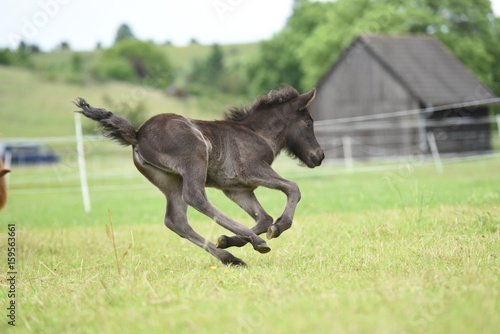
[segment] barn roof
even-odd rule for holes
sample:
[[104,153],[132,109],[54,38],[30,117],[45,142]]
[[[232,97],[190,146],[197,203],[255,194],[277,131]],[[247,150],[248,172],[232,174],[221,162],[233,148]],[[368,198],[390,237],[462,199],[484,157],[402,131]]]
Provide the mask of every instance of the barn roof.
[[[434,106],[490,99],[497,97],[484,85],[456,58],[435,38],[430,36],[373,35],[364,35],[358,37],[344,53],[345,56],[351,48],[358,47],[365,47],[367,51],[403,85],[421,104]],[[345,58],[341,57],[331,71]]]

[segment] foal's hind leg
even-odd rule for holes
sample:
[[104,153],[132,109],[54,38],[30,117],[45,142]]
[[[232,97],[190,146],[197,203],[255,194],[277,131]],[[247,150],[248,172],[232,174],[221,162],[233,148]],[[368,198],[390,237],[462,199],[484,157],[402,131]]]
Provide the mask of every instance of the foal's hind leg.
[[246,265],[244,261],[234,256],[230,253],[224,250],[216,248],[214,244],[208,241],[192,229],[188,222],[186,214],[187,210],[187,205],[182,198],[182,178],[178,176],[166,173],[166,172],[146,163],[139,157],[138,153],[134,150],[134,162],[139,171],[151,182],[157,186],[165,195],[167,199],[167,208],[164,222],[167,227],[180,236],[189,240],[205,250],[220,260],[223,264],[230,265]]
[[[225,190],[224,194],[229,198],[236,203],[252,217],[255,219],[256,224],[251,229],[255,234],[259,235],[267,231],[273,222],[273,218],[265,211],[258,201],[253,191],[249,189],[244,189],[240,190]],[[216,246],[219,248],[226,248],[234,246],[241,247],[248,243],[248,241],[236,235],[230,237],[225,235],[219,237]]]
[[187,213],[187,204],[182,199],[180,190],[177,192],[167,192],[166,196],[167,198],[167,209],[165,219],[165,225],[180,236],[189,240],[205,250],[220,260],[223,264],[230,265],[239,265],[246,266],[244,261],[234,256],[230,253],[224,250],[216,248],[214,244],[208,241],[192,229],[187,220],[186,211]]

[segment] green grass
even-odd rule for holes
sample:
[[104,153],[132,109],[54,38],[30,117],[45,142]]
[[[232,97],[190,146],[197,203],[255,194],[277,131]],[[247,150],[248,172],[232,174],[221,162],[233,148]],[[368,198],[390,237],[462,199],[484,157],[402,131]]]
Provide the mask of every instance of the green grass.
[[[10,177],[11,190],[8,207],[0,213],[3,227],[0,236],[1,249],[5,249],[7,223],[15,223],[17,230],[18,299],[17,326],[18,332],[125,333],[421,333],[495,333],[500,326],[500,183],[498,158],[445,164],[443,175],[438,175],[432,166],[415,166],[387,171],[345,174],[335,165],[312,170],[302,169],[282,158],[276,166],[283,175],[299,183],[303,195],[293,227],[279,238],[268,241],[273,251],[262,256],[249,247],[234,249],[233,253],[247,261],[249,268],[225,267],[205,252],[167,230],[162,224],[165,203],[160,193],[134,172],[126,148],[112,157],[102,158],[98,148],[105,142],[98,142],[88,155],[90,186],[93,207],[90,214],[83,213],[78,187],[77,173],[69,158],[65,167],[16,168]],[[212,240],[225,231],[197,212],[189,211],[189,217],[195,229]],[[262,190],[257,193],[265,208],[277,218],[283,207],[285,197],[273,191]],[[252,220],[215,190],[208,195],[218,207],[249,226]],[[120,275],[117,268],[112,241],[105,227],[109,225],[108,210],[112,212]],[[112,191],[105,188],[135,184],[135,189]],[[0,292],[1,307],[8,301],[4,284]],[[3,273],[7,272],[5,256],[0,265]],[[5,316],[0,325],[2,332],[7,326]]]

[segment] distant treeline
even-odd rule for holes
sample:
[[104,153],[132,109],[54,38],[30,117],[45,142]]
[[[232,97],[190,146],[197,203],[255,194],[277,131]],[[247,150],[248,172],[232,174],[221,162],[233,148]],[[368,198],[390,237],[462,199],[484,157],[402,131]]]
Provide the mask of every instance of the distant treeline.
[[500,26],[500,18],[495,17],[489,0],[447,0],[443,1],[427,0],[339,0],[332,2],[314,2],[302,0],[296,0],[293,13],[284,28],[270,40],[261,42],[260,55],[249,68],[249,76],[252,80],[252,87],[257,90],[273,86],[280,82],[286,82],[305,90],[315,85],[319,79],[332,65],[341,53],[358,35],[370,33],[393,34],[421,34],[433,35],[446,45],[456,57],[464,63],[470,70],[496,93],[500,95]]
[[[97,44],[95,52],[72,52],[68,42],[63,42],[59,45],[50,54],[55,54],[59,52],[71,53],[68,62],[68,57],[51,59],[42,63],[35,61],[36,56],[43,53],[38,46],[21,41],[16,50],[0,49],[0,65],[17,66],[33,69],[49,80],[62,80],[73,83],[85,83],[91,80],[118,80],[163,89],[167,89],[175,82],[183,87],[175,87],[174,91],[181,91],[185,94],[187,89],[194,94],[202,94],[208,90],[217,89],[225,93],[239,95],[244,94],[247,84],[245,77],[245,71],[241,69],[228,68],[222,48],[217,44],[211,45],[208,55],[195,58],[188,72],[183,74],[182,80],[176,80],[177,72],[168,56],[165,46],[171,44],[158,45],[150,41],[144,41],[137,39],[128,25],[124,24],[118,28],[114,44],[110,48],[103,49],[101,45]],[[190,44],[199,45],[194,38]]]
[[[396,34],[424,34],[437,36],[478,78],[500,95],[500,18],[494,16],[489,0],[448,0],[444,1],[426,0],[340,0],[329,2],[295,0],[293,11],[284,28],[270,39],[260,42],[258,56],[238,66],[228,66],[223,48],[216,44],[211,46],[209,54],[193,61],[189,70],[182,79],[176,78],[177,73],[164,47],[149,41],[137,40],[129,26],[123,25],[118,28],[114,45],[104,50],[98,44],[99,53],[90,61],[84,59],[80,53],[73,53],[69,68],[61,72],[59,68],[36,68],[31,60],[30,55],[40,52],[39,47],[22,42],[17,50],[0,49],[0,64],[29,67],[45,71],[47,78],[56,78],[64,73],[66,79],[77,83],[89,80],[121,80],[165,89],[174,83],[183,85],[182,89],[197,94],[218,90],[229,94],[252,96],[266,92],[282,83],[287,83],[304,91],[316,85],[318,80],[332,65],[341,53],[358,35],[371,33]],[[57,49],[70,50],[69,44],[63,41]]]

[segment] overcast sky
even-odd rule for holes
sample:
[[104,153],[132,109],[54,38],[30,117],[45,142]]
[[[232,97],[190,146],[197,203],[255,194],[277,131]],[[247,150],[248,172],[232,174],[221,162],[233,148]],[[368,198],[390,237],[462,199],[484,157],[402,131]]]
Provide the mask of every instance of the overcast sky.
[[[123,0],[0,0],[0,47],[16,48],[21,39],[38,45],[45,51],[53,49],[63,41],[68,41],[73,50],[92,50],[98,41],[104,46],[112,45],[118,26],[123,23],[129,24],[137,37],[141,39],[150,39],[161,43],[168,41],[179,46],[188,44],[192,38],[203,44],[221,43],[220,44],[253,42],[269,38],[283,27],[292,10],[293,0],[141,0],[137,1]],[[495,15],[500,16],[500,0],[492,0]]]
[[141,39],[151,39],[157,42],[170,41],[176,45],[187,45],[193,37],[202,44],[223,43],[247,43],[269,38],[283,27],[291,12],[293,0],[141,0],[137,1],[119,0],[0,0],[0,47],[17,47],[20,39],[39,45],[43,50],[51,50],[62,41],[68,41],[73,49],[82,50],[93,49],[99,41],[105,46],[112,45],[118,26],[123,23],[129,24],[137,37]]

